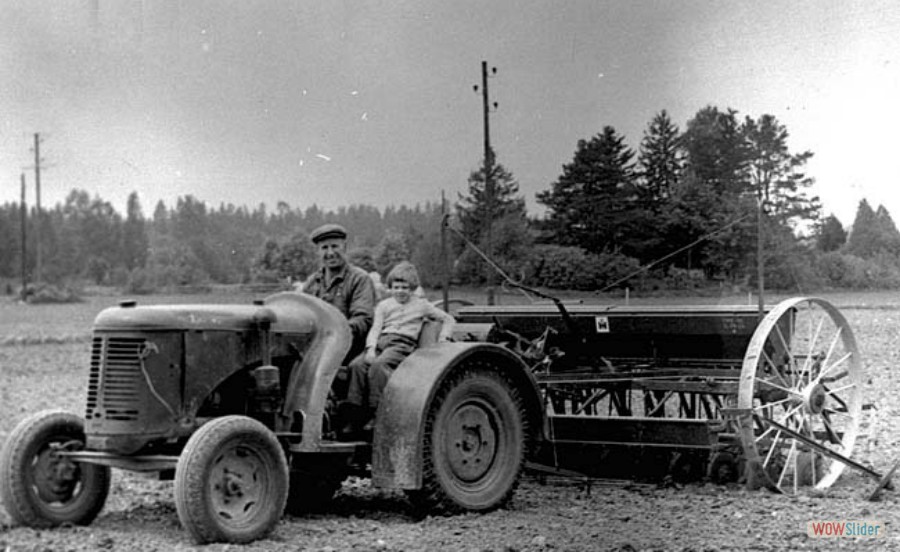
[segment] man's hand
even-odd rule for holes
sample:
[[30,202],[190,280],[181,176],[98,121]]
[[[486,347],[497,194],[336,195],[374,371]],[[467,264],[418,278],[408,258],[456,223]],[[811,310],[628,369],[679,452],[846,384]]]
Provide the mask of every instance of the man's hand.
[[374,362],[374,361],[376,357],[376,353],[375,348],[367,348],[365,354],[364,358],[366,362],[370,363]]

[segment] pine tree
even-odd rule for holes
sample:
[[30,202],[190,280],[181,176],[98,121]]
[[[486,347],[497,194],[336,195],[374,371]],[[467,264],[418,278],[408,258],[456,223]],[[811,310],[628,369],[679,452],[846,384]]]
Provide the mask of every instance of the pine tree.
[[563,166],[563,174],[551,185],[551,189],[537,194],[537,201],[548,207],[549,213],[545,225],[550,242],[558,244],[579,246],[591,252],[620,249],[628,233],[628,224],[632,217],[636,193],[634,182],[635,177],[633,161],[634,152],[624,144],[624,139],[610,126],[606,126],[601,133],[589,140],[579,140],[573,161]]
[[813,179],[805,175],[802,170],[813,154],[808,151],[797,154],[790,154],[787,142],[789,135],[787,129],[771,115],[764,115],[755,121],[747,116],[742,129],[746,137],[750,185],[758,200],[763,202],[769,218],[779,224],[785,224],[794,227],[801,223],[816,221],[820,215],[821,205],[817,196],[807,196],[807,190],[813,185]]
[[869,204],[866,199],[862,199],[859,204],[855,218],[847,239],[846,252],[853,255],[864,258],[870,258],[876,253],[879,240],[878,235],[878,226],[875,213]]
[[712,106],[707,106],[699,111],[688,123],[681,142],[686,152],[686,170],[690,173],[697,184],[709,187],[716,194],[728,196],[740,195],[749,189],[747,170],[748,155],[746,142],[737,119],[737,111],[730,109],[723,112]]
[[881,252],[894,257],[900,256],[900,233],[886,208],[880,204],[875,214],[876,226],[880,242],[879,247]]
[[137,192],[133,192],[128,196],[126,217],[123,227],[123,260],[126,268],[131,270],[145,266],[148,254],[149,244],[149,238],[147,232],[147,226],[143,214]]
[[492,221],[514,215],[525,217],[526,213],[524,198],[519,195],[519,186],[513,175],[502,164],[498,163],[492,166],[491,175],[492,193],[487,189],[485,179],[485,170],[483,166],[470,174],[468,181],[468,195],[461,195],[455,207],[457,216],[460,222],[462,233],[469,239],[476,243],[482,240],[487,230],[487,221]]
[[678,127],[673,124],[667,112],[663,110],[654,117],[645,133],[641,144],[638,160],[641,178],[639,184],[645,200],[653,211],[660,211],[680,180],[684,167],[684,156]]
[[827,252],[836,251],[843,247],[847,240],[847,234],[838,218],[834,214],[830,214],[817,226],[816,237],[816,245],[817,249],[823,252]]
[[[490,175],[491,188],[487,186],[484,166],[471,173],[469,179],[469,195],[461,196],[455,207],[463,235],[480,249],[494,262],[504,266],[520,249],[531,243],[531,237],[527,229],[527,217],[524,198],[519,194],[519,185],[512,173],[499,163],[494,163]],[[493,271],[475,251],[461,243],[457,243],[458,258],[457,275],[466,283],[480,283],[490,280],[489,273]],[[516,221],[521,231],[510,240],[502,233],[509,221]]]

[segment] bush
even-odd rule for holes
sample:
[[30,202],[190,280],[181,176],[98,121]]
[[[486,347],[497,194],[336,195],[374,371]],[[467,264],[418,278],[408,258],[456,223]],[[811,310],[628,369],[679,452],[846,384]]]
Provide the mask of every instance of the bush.
[[33,304],[71,303],[80,302],[82,300],[76,291],[72,288],[46,284],[31,284],[26,289],[26,302]]
[[665,273],[663,280],[663,284],[666,289],[681,290],[690,290],[702,288],[706,283],[706,278],[702,269],[687,269],[671,266]]
[[136,268],[129,273],[125,290],[129,294],[145,295],[155,293],[158,287],[157,281],[153,274],[149,269],[143,268]]
[[[795,289],[800,291],[819,288],[825,284],[825,277],[815,269],[814,257],[811,253],[800,250],[795,250],[791,253],[766,257],[764,269],[765,285],[767,289],[791,290]],[[757,277],[754,271],[750,280],[755,285]]]
[[852,254],[837,252],[830,252],[820,255],[816,262],[818,272],[830,286],[849,289],[894,288],[900,287],[900,267],[898,267],[897,260],[889,256],[883,255],[876,256],[871,259],[864,259]]
[[[590,254],[581,248],[552,245],[539,245],[534,247],[525,271],[527,282],[532,285],[558,289],[587,290],[598,291],[618,281],[639,269],[640,265],[636,259],[617,253]],[[621,281],[615,287],[625,287],[629,281]]]

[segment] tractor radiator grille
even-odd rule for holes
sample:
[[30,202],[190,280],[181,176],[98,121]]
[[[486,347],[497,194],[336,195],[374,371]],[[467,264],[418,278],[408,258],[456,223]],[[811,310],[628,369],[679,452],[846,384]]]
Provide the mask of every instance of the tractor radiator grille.
[[88,385],[86,415],[86,419],[101,418],[108,420],[123,421],[137,420],[139,413],[138,406],[141,402],[142,375],[141,370],[140,350],[145,340],[141,338],[113,337],[94,337],[92,345],[91,362]]

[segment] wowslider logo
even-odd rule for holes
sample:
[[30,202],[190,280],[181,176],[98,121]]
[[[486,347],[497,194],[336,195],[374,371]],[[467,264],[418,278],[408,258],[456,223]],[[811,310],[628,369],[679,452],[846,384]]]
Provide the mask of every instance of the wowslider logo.
[[868,538],[875,538],[885,536],[885,525],[883,521],[870,521],[872,520],[852,521],[848,520],[840,521],[824,521],[809,521],[807,525],[807,533],[809,537],[816,538],[843,538],[847,537]]

